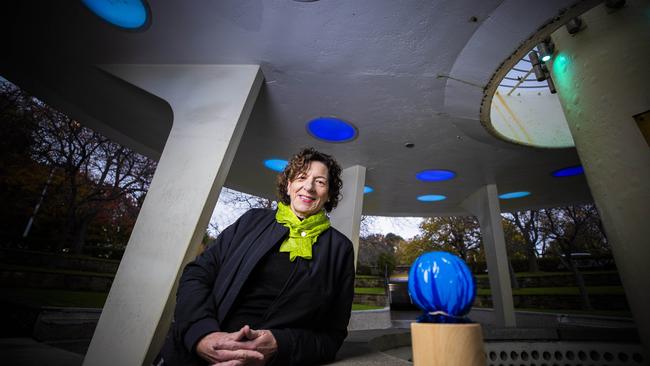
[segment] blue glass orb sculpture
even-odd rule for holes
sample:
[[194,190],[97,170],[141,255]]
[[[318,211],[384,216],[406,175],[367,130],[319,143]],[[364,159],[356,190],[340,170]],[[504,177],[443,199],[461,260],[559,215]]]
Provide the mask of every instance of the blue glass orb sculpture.
[[458,257],[446,252],[428,252],[418,257],[410,268],[408,283],[408,291],[413,302],[425,312],[417,321],[452,323],[468,321],[464,317],[470,310],[476,295],[476,287],[474,278],[466,264]]

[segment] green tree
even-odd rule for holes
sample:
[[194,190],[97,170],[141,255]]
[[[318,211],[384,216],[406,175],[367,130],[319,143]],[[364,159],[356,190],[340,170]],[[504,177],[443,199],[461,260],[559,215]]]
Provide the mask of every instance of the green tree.
[[528,262],[528,272],[539,272],[539,267],[537,261],[539,255],[538,248],[543,241],[544,237],[540,228],[540,223],[539,210],[529,210],[518,212],[514,212],[502,215],[506,220],[514,226],[520,235],[523,243],[523,252]]
[[397,263],[395,253],[385,252],[378,255],[376,263],[380,270],[383,270],[385,277],[388,278],[392,273]]
[[2,123],[0,131],[0,177],[0,198],[3,203],[0,207],[0,219],[2,223],[0,227],[0,234],[3,239],[3,245],[17,247],[24,246],[22,235],[29,219],[33,212],[49,176],[50,169],[33,161],[30,156],[35,124],[31,117],[33,112],[29,107],[31,103],[29,97],[13,84],[0,80],[0,122]]
[[382,271],[388,269],[391,273],[397,261],[395,254],[398,248],[404,240],[404,239],[399,236],[389,232],[387,235],[377,234],[368,235],[359,239],[359,248],[358,261],[360,266],[371,267],[376,266]]
[[583,205],[579,206],[569,206],[547,209],[543,210],[542,221],[542,229],[551,241],[549,245],[549,252],[557,255],[565,266],[574,274],[581,296],[584,310],[592,308],[587,292],[583,277],[573,258],[574,253],[591,251],[595,248],[603,248],[606,240],[601,234],[600,228],[602,225],[596,209],[594,205]]
[[472,216],[454,216],[450,217],[435,217],[424,220],[420,227],[424,233],[424,237],[440,248],[439,250],[444,250],[455,254],[465,261],[472,257],[476,257],[481,250],[481,237],[479,225],[477,219]]
[[400,246],[398,254],[400,264],[410,264],[420,255],[429,251],[446,251],[457,255],[465,261],[471,260],[475,261],[482,256],[481,243],[481,237],[478,222],[474,216],[454,216],[450,217],[434,217],[426,219],[420,224],[421,234],[417,236]]
[[[140,204],[152,178],[156,166],[155,162],[109,140],[21,90],[7,81],[0,81],[0,111],[3,123],[9,125],[9,131],[20,136],[23,141],[21,151],[17,143],[12,147],[14,155],[20,155],[16,160],[26,164],[34,175],[33,180],[19,174],[21,170],[7,161],[3,161],[2,169],[9,171],[16,181],[13,186],[18,182],[30,182],[35,188],[25,191],[29,204],[20,202],[20,198],[10,200],[21,207],[14,216],[17,221],[27,222],[25,216],[29,217],[46,183],[50,186],[41,211],[35,221],[36,232],[42,233],[51,241],[56,241],[58,250],[70,247],[75,254],[82,252],[91,222],[106,208],[106,203],[122,201],[127,197]],[[11,138],[3,136],[5,141]]]

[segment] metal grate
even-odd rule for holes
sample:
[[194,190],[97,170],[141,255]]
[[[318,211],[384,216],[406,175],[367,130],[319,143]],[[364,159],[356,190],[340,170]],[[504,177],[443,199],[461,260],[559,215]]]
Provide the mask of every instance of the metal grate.
[[487,362],[489,366],[606,366],[621,366],[644,365],[645,359],[641,346],[637,344],[626,344],[587,342],[582,343],[574,342],[490,342],[485,344]]
[[528,59],[527,55],[520,59],[516,65],[508,72],[499,85],[502,91],[516,89],[539,89],[548,88],[548,85],[546,81],[538,82],[536,79],[534,74],[530,72],[532,68],[531,62]]

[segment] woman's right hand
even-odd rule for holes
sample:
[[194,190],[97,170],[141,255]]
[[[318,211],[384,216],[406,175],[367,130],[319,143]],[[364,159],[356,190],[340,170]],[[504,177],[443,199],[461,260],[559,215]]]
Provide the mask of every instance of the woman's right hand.
[[250,344],[246,344],[248,340],[247,335],[249,335],[251,330],[248,326],[245,326],[237,332],[230,333],[224,332],[213,332],[203,337],[196,346],[196,351],[199,356],[212,364],[217,364],[224,363],[236,365],[246,365],[263,363],[264,359],[264,354],[255,350],[245,348],[250,348]]

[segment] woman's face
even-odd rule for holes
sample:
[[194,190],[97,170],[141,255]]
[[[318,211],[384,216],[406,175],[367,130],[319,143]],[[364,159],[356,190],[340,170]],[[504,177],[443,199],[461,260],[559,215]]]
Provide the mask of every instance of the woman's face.
[[306,171],[297,175],[293,180],[288,182],[287,191],[290,197],[290,207],[296,216],[303,219],[319,212],[327,201],[329,197],[328,167],[320,161],[312,161]]

